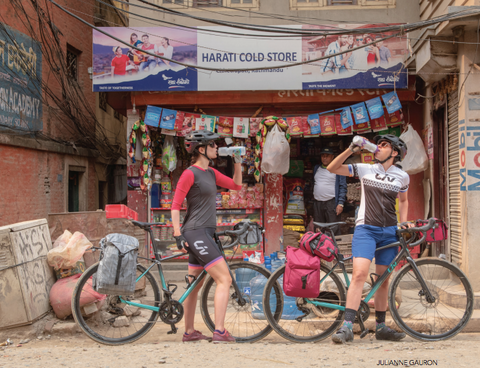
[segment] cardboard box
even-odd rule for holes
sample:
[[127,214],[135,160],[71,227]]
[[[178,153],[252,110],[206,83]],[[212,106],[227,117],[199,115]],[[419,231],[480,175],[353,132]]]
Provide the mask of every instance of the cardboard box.
[[29,324],[46,314],[50,308],[49,297],[50,289],[56,280],[53,270],[47,263],[47,253],[53,247],[46,219],[39,219],[0,227],[0,329]]

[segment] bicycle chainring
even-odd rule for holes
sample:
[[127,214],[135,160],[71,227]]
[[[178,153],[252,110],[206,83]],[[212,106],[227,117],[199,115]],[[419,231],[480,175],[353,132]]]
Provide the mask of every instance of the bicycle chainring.
[[184,310],[182,304],[175,300],[170,300],[169,302],[165,301],[160,305],[159,310],[159,314],[160,318],[164,323],[169,324],[176,324],[182,320],[184,314]]
[[363,300],[361,300],[359,309],[358,309],[356,318],[354,323],[359,323],[358,316],[359,315],[363,316],[362,317],[363,322],[366,322],[368,319],[370,315],[370,308],[367,303]]

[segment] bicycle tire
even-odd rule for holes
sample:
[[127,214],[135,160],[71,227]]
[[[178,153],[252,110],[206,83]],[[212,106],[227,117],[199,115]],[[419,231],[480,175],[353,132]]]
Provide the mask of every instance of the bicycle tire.
[[[151,311],[147,309],[137,309],[134,314],[139,313],[139,315],[126,317],[128,321],[128,326],[115,326],[116,320],[120,317],[130,314],[125,312],[125,304],[119,304],[118,297],[107,295],[104,303],[101,303],[100,309],[91,316],[84,316],[80,304],[80,299],[83,292],[92,292],[92,286],[91,277],[98,271],[98,262],[87,269],[79,279],[74,290],[72,297],[72,310],[73,316],[77,324],[88,337],[97,342],[108,345],[120,345],[133,342],[141,338],[153,328],[159,316],[159,312]],[[153,306],[159,306],[161,302],[161,295],[157,282],[150,272],[146,272],[146,268],[137,263],[137,276],[145,274],[139,282],[145,278],[146,282],[145,287],[142,291],[136,291],[133,297],[139,297],[142,304],[149,304]],[[113,333],[113,337],[105,336],[107,329]],[[138,330],[131,332],[136,324],[141,326]],[[108,313],[114,310],[114,314]],[[128,333],[128,335],[123,335],[123,333]]]
[[[267,308],[266,313],[267,320],[274,330],[281,336],[286,339],[296,343],[301,343],[314,342],[322,340],[334,333],[344,320],[344,311],[323,307],[318,307],[311,304],[305,304],[304,298],[284,297],[284,302],[287,301],[290,305],[282,306],[279,315],[275,315],[271,310]],[[337,273],[332,272],[330,268],[322,263],[320,275],[321,278],[328,274],[328,277],[322,281],[320,288],[319,297],[311,300],[327,302],[345,306],[346,302],[346,290],[344,285]],[[282,266],[274,272],[269,279],[264,291],[264,299],[263,304],[268,305],[270,297],[270,290],[276,284],[280,285],[283,292],[283,283],[282,279],[285,272],[285,266]],[[310,309],[310,313],[305,316],[300,322],[295,319],[307,313],[298,310],[299,305],[304,307]],[[305,334],[300,335],[301,331]],[[306,334],[308,331],[310,335]]]
[[[436,298],[434,303],[429,303],[422,294],[422,288],[415,275],[410,264],[406,264],[396,275],[389,288],[389,306],[392,317],[398,326],[406,333],[413,338],[424,341],[437,341],[449,339],[461,332],[470,319],[473,312],[473,304],[474,298],[471,286],[465,275],[458,267],[451,263],[437,258],[426,258],[415,261],[418,268],[434,297]],[[400,303],[397,308],[396,295]]]
[[[228,265],[243,296],[247,302],[244,306],[240,306],[238,302],[233,284],[230,288],[230,295],[225,318],[225,328],[235,338],[237,343],[250,343],[260,340],[268,335],[273,330],[266,320],[262,318],[262,313],[258,311],[261,307],[263,291],[262,284],[270,277],[270,272],[266,269],[256,264],[249,262],[239,262]],[[214,316],[214,305],[215,283],[212,277],[208,277],[202,292],[201,299],[201,310],[202,318],[212,333],[215,329]],[[278,305],[282,304],[281,300],[282,296],[281,290],[278,286],[275,290],[275,295]]]

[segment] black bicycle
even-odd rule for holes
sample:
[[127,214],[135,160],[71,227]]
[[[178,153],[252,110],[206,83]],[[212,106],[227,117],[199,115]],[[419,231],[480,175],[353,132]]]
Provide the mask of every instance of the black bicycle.
[[[155,241],[152,229],[157,224],[132,221],[132,223],[148,232],[152,240],[155,259],[138,257],[151,264],[147,268],[137,263],[137,273],[136,290],[134,295],[106,295],[103,303],[96,303],[93,313],[90,309],[80,307],[82,298],[92,293],[92,278],[98,270],[98,262],[88,268],[79,279],[72,297],[72,309],[75,320],[82,330],[92,339],[102,344],[115,345],[130,343],[139,339],[151,330],[159,317],[164,323],[172,325],[170,333],[177,333],[176,325],[183,317],[183,303],[190,293],[207,275],[205,269],[197,278],[188,275],[184,278],[187,284],[186,290],[177,301],[172,296],[178,286],[166,282],[162,269],[163,262],[182,256],[183,253],[164,258],[159,253],[159,244]],[[270,274],[268,270],[254,263],[241,261],[229,265],[232,282],[224,326],[238,342],[255,342],[267,336],[272,330],[260,309],[262,301],[263,289]],[[208,328],[213,332],[215,328],[214,321],[214,298],[216,285],[212,277],[208,277],[202,290],[200,308],[203,319]],[[238,238],[250,228],[249,222],[240,223],[238,230],[228,230],[214,234],[215,241],[224,255],[224,249],[234,247],[238,242]],[[282,291],[279,285],[274,285],[272,301],[279,306],[282,304]],[[157,265],[160,287],[150,271]],[[226,245],[222,244],[221,237],[227,237]]]
[[[413,259],[408,250],[424,242],[428,230],[432,229],[435,224],[435,219],[429,219],[428,225],[397,230],[399,241],[377,249],[377,250],[400,246],[400,251],[382,275],[370,274],[372,288],[361,302],[355,322],[359,324],[362,338],[370,332],[363,324],[371,316],[368,302],[387,278],[405,258],[407,263],[396,273],[389,287],[388,303],[391,316],[399,327],[411,337],[425,341],[437,341],[452,338],[464,329],[472,315],[474,296],[470,283],[464,273],[455,265],[442,259],[432,258]],[[320,288],[318,297],[310,299],[286,297],[282,308],[265,308],[265,314],[273,329],[283,337],[294,342],[312,342],[324,339],[334,333],[343,323],[346,300],[346,291],[351,284],[344,263],[353,257],[346,258],[339,252],[335,257],[334,265],[330,268],[322,262],[320,270]],[[264,291],[263,300],[264,306],[268,306],[272,299],[273,292],[281,286],[286,266],[282,266],[270,277]],[[343,223],[314,223],[322,232],[330,234],[338,250],[332,228]],[[422,234],[421,239],[414,241],[418,233]],[[343,281],[335,271],[341,271]]]

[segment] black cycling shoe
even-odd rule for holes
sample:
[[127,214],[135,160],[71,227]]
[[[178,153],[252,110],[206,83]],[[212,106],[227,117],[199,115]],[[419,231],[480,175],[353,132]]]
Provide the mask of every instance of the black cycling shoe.
[[376,331],[375,335],[377,340],[398,341],[406,337],[406,334],[402,332],[398,332],[385,326],[380,329],[376,330]]
[[344,343],[353,341],[354,339],[353,331],[349,328],[345,326],[342,326],[332,337],[332,341],[338,344],[344,344]]

